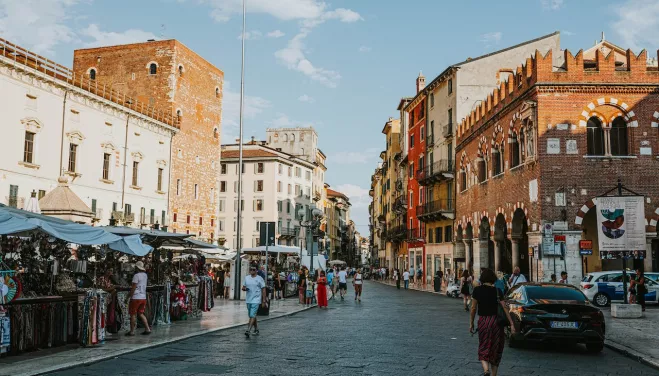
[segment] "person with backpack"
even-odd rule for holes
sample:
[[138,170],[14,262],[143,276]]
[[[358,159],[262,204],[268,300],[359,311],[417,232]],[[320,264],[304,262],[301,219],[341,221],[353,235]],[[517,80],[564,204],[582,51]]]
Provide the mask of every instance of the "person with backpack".
[[468,270],[464,269],[460,282],[460,291],[463,297],[464,308],[467,313],[469,310],[468,306],[471,296],[471,291],[473,280]]

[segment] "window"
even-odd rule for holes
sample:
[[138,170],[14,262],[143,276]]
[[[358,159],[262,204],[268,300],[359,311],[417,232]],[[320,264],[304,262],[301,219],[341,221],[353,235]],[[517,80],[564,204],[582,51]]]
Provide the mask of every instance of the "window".
[[162,168],[158,168],[157,183],[157,189],[158,191],[162,191],[163,174],[163,170]]
[[220,181],[220,192],[226,192],[226,181]]
[[227,164],[225,163],[221,163],[221,174],[225,175],[226,173],[227,175]]
[[221,97],[220,96],[220,89],[216,87],[215,90],[216,99],[217,98]]
[[184,69],[182,65],[179,65],[178,68],[179,76],[181,76],[182,78],[184,71]]
[[452,234],[453,236],[452,226],[446,226],[444,229],[444,241],[447,242],[452,242]]
[[132,181],[132,183],[133,186],[138,186],[138,178],[139,162],[137,161],[133,161]]
[[90,69],[89,74],[89,76],[91,80],[95,80],[96,78],[96,70],[94,69]]
[[46,192],[45,190],[39,190],[38,193],[38,200],[39,200],[45,196]]
[[453,113],[452,109],[448,109],[447,113],[448,119],[448,127],[449,133],[453,134],[452,133],[453,124],[453,118],[452,111]]
[[69,158],[68,171],[71,172],[75,172],[76,170],[76,161],[77,149],[78,145],[71,143],[69,149]]
[[8,203],[10,207],[14,207],[14,208],[18,207],[18,186],[16,185],[10,185],[10,191]]
[[263,192],[263,180],[257,180],[255,183],[255,192]]
[[428,140],[427,141],[428,143],[432,143],[434,138],[433,136],[434,134],[434,120],[431,120],[430,125],[430,127],[427,133],[428,133],[427,136]]
[[189,224],[191,223],[191,217],[192,216],[188,215],[186,217],[186,223]]
[[449,78],[447,88],[449,96],[451,93],[452,95],[453,89],[453,82],[451,78],[450,80]]
[[27,131],[25,132],[24,153],[24,157],[23,161],[27,163],[33,163],[34,157],[34,147],[35,133]]
[[219,210],[220,212],[224,212],[225,210],[225,199],[220,199],[219,202]]
[[430,106],[433,107],[434,107],[434,93],[430,93]]
[[292,177],[292,167],[289,166],[288,169],[288,176],[291,177]]
[[132,205],[128,204],[125,204],[125,209],[124,207],[125,214],[130,215],[128,214],[132,214]]
[[295,170],[295,176],[297,177],[301,177],[301,169],[300,167],[296,167]]
[[601,122],[597,117],[591,117],[587,123],[587,151],[588,155],[605,155],[604,133]]
[[282,183],[283,182],[279,181],[277,183],[277,192],[279,192],[280,193],[282,189]]
[[102,175],[102,179],[107,180],[109,180],[110,160],[110,154],[108,153],[104,153],[103,156],[103,164]]
[[478,170],[478,182],[481,183],[487,180],[487,165],[486,160],[487,156],[485,155],[483,156],[478,158],[477,162]]
[[424,197],[423,192],[424,194],[423,188],[419,188],[419,205],[423,204],[423,195]]
[[518,166],[520,163],[520,146],[516,134],[513,134],[510,140],[510,162],[511,168]]
[[181,179],[177,179],[176,186],[176,195],[178,196],[180,195],[181,187]]
[[292,185],[290,184],[288,184],[287,191],[288,194],[290,195],[292,192]]
[[300,185],[297,185],[296,183],[295,188],[295,196],[301,196],[302,194]]
[[428,229],[427,236],[427,242],[429,243],[433,243],[433,231],[432,229]]
[[264,201],[263,199],[256,199],[254,203],[254,211],[263,211]]
[[442,227],[439,227],[435,228],[435,242],[438,243],[442,243]]
[[493,165],[493,176],[500,175],[503,171],[503,153],[500,152],[498,148],[494,148],[492,151]]
[[310,171],[306,171],[305,174],[305,179],[308,181],[312,180],[311,179],[311,173]]
[[610,154],[614,156],[628,155],[628,151],[627,126],[625,120],[621,117],[616,117],[612,123],[611,129],[609,131],[610,143]]
[[409,177],[410,179],[414,177],[414,163],[412,162],[410,163],[409,172]]
[[280,200],[278,200],[277,203],[278,212],[282,212],[283,206],[282,201]]
[[178,122],[180,123],[182,120],[182,112],[180,109],[176,111],[177,121]]
[[200,216],[199,219],[199,226],[202,226],[203,224],[203,217]]
[[152,62],[149,66],[149,73],[150,75],[154,75],[157,74],[157,64],[153,63]]
[[198,184],[195,184],[194,187],[194,199],[197,200],[198,200],[199,197]]
[[264,172],[264,163],[260,162],[261,163],[256,163],[255,168],[255,173],[259,174],[263,174]]
[[150,211],[149,224],[154,224],[155,222],[155,209],[151,209]]
[[280,176],[283,172],[283,166],[282,164],[278,164],[278,173]]
[[289,215],[291,211],[291,205],[290,201],[287,201],[287,209],[286,211]]
[[413,148],[414,146],[414,142],[415,140],[414,135],[413,133],[410,137],[410,148]]
[[425,137],[425,127],[423,126],[421,126],[420,131],[420,141],[423,141]]
[[178,218],[177,217],[177,213],[174,213],[173,216],[173,222],[174,222],[176,223]]
[[423,118],[424,118],[425,114],[425,103],[422,101],[419,106],[419,120]]
[[224,231],[224,220],[218,220],[218,228],[220,232]]
[[413,192],[409,192],[409,201],[410,205],[413,205],[414,201],[414,199]]

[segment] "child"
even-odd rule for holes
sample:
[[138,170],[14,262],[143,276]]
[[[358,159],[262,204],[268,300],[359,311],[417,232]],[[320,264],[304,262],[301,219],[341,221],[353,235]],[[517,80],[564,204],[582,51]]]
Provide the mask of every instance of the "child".
[[306,306],[309,307],[312,303],[313,298],[314,294],[314,283],[309,275],[308,277],[307,275],[306,286],[306,296],[305,294],[306,300]]

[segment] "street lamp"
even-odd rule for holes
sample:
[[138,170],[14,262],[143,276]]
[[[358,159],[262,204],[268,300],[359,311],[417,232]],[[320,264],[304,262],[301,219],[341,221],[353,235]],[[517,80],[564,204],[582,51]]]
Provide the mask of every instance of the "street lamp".
[[[304,221],[304,217],[305,211],[301,206],[297,213],[300,226],[304,228],[309,229],[309,231],[305,231],[305,244],[307,244],[307,238],[310,231],[311,235],[311,246],[309,251],[310,257],[310,273],[313,278],[315,268],[313,262],[313,237],[317,236],[318,230],[321,224],[321,220],[324,215],[323,211],[315,207],[311,212],[311,216],[310,220]],[[302,241],[300,247],[300,257],[302,257]]]

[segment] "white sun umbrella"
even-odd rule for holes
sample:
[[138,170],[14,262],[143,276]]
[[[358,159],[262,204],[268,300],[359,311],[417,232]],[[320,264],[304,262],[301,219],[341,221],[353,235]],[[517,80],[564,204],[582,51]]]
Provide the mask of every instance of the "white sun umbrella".
[[39,214],[41,214],[41,210],[39,206],[39,202],[36,196],[37,196],[36,191],[33,190],[30,197],[25,203],[23,210],[34,213]]

